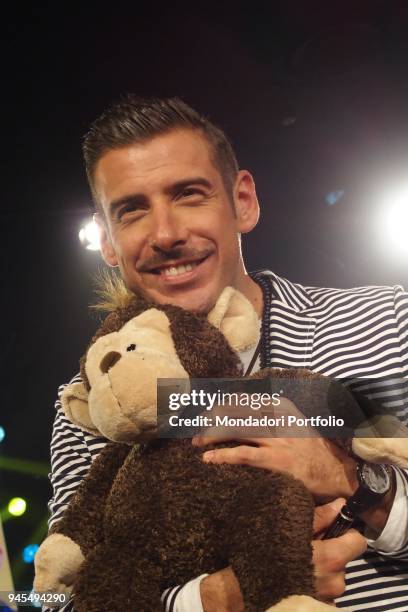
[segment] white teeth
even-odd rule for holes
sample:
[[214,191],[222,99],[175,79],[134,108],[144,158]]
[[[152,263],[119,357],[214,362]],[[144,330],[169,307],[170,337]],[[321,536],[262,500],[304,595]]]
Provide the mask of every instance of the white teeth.
[[194,262],[194,263],[176,266],[170,266],[172,267],[162,269],[162,273],[167,276],[176,276],[180,274],[182,274],[191,270],[195,267],[196,267],[197,263]]

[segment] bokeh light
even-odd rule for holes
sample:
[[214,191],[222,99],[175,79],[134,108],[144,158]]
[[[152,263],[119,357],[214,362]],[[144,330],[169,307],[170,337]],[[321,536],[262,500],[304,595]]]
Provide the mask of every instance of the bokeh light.
[[39,546],[38,544],[31,544],[26,546],[23,550],[22,556],[25,563],[32,563],[34,560],[35,555],[38,550]]
[[332,206],[338,203],[343,197],[346,191],[342,190],[336,190],[338,191],[333,191],[327,194],[325,198],[326,203],[330,206]]
[[4,440],[5,436],[5,430],[1,425],[0,427],[0,443]]
[[8,507],[8,511],[11,515],[16,516],[20,516],[24,514],[26,510],[27,505],[25,500],[23,498],[15,497],[17,498],[12,498],[9,502]]

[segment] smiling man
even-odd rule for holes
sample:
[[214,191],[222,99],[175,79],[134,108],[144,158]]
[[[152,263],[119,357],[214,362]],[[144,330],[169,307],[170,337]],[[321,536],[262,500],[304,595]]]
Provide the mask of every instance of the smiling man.
[[[134,291],[140,291],[159,303],[172,303],[197,312],[208,312],[225,286],[231,285],[243,292],[261,313],[261,288],[246,273],[241,254],[240,235],[253,229],[259,218],[259,209],[253,179],[247,171],[239,171],[232,150],[223,158],[214,150],[217,144],[207,140],[201,129],[188,127],[182,124],[168,131],[154,135],[148,140],[143,136],[141,142],[129,143],[121,148],[108,151],[98,160],[88,166],[96,201],[101,210],[97,217],[101,231],[103,256],[109,265],[118,266],[128,288]],[[211,135],[214,141],[221,136],[216,128],[212,128]]]
[[[103,259],[111,266],[117,266],[129,290],[140,292],[160,304],[172,303],[196,312],[209,312],[224,287],[230,285],[240,290],[251,301],[261,320],[260,355],[241,355],[255,369],[266,366],[305,367],[336,377],[407,375],[406,351],[408,299],[401,289],[382,287],[345,290],[306,288],[286,281],[267,271],[247,275],[241,251],[241,235],[251,231],[258,221],[259,209],[253,178],[247,170],[239,170],[233,150],[223,132],[179,99],[143,99],[127,96],[96,120],[84,141],[85,164],[96,207],[96,219],[100,229]],[[348,567],[349,585],[345,595],[337,601],[339,606],[353,605],[358,610],[408,609],[408,583],[403,565],[408,559],[408,480],[404,471],[394,468],[390,486],[379,503],[364,517],[372,530],[369,552]],[[261,439],[256,446],[240,446],[205,455],[205,460],[245,464],[268,469],[281,469],[298,476],[315,495],[328,500],[351,496],[359,486],[355,460],[324,439]],[[52,448],[54,496],[49,505],[53,515],[49,524],[59,520],[70,498],[106,441],[77,429],[65,419],[58,401]],[[176,586],[163,595],[164,608],[180,612],[242,611],[242,598],[234,576],[228,568],[214,575],[197,577],[190,584]],[[316,589],[321,599],[332,600],[344,593],[344,566],[364,552],[367,543],[361,535],[353,530],[337,539],[314,542]],[[337,501],[316,510],[316,536],[332,522],[342,502]],[[371,317],[375,316],[381,323],[372,327]]]

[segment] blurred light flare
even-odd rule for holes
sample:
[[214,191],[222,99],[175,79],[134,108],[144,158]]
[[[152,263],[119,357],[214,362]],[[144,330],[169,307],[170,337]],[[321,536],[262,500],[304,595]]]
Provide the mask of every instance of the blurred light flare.
[[100,250],[100,245],[99,230],[94,220],[92,220],[85,223],[80,230],[78,235],[81,242],[85,248],[89,250],[96,251]]
[[4,440],[6,433],[5,435],[5,430],[1,425],[0,428],[0,443]]
[[17,517],[22,515],[26,512],[27,505],[26,501],[22,498],[19,498],[15,497],[17,498],[13,498],[9,501],[8,508],[8,512],[12,515]]
[[328,193],[325,198],[326,203],[330,206],[334,205],[341,200],[345,193],[345,190],[337,190]]
[[39,548],[39,544],[32,544],[28,545],[24,548],[22,553],[23,561],[28,564],[29,563],[33,563],[34,559],[35,556]]

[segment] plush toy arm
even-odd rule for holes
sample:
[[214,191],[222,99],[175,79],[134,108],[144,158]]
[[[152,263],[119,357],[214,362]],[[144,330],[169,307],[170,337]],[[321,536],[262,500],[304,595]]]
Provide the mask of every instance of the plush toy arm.
[[39,591],[70,594],[81,564],[89,552],[101,539],[105,503],[115,477],[130,450],[130,446],[112,443],[106,445],[91,467],[87,476],[81,483],[77,491],[74,495],[61,520],[54,524],[50,531],[51,533],[42,544],[36,555],[35,562],[36,575],[34,584],[34,588]]
[[52,532],[61,533],[78,543],[84,555],[102,539],[103,519],[106,501],[118,471],[127,457],[131,447],[125,444],[113,443],[108,443],[103,449],[92,465],[86,477],[81,483],[77,491],[74,495],[61,520],[52,527]]

